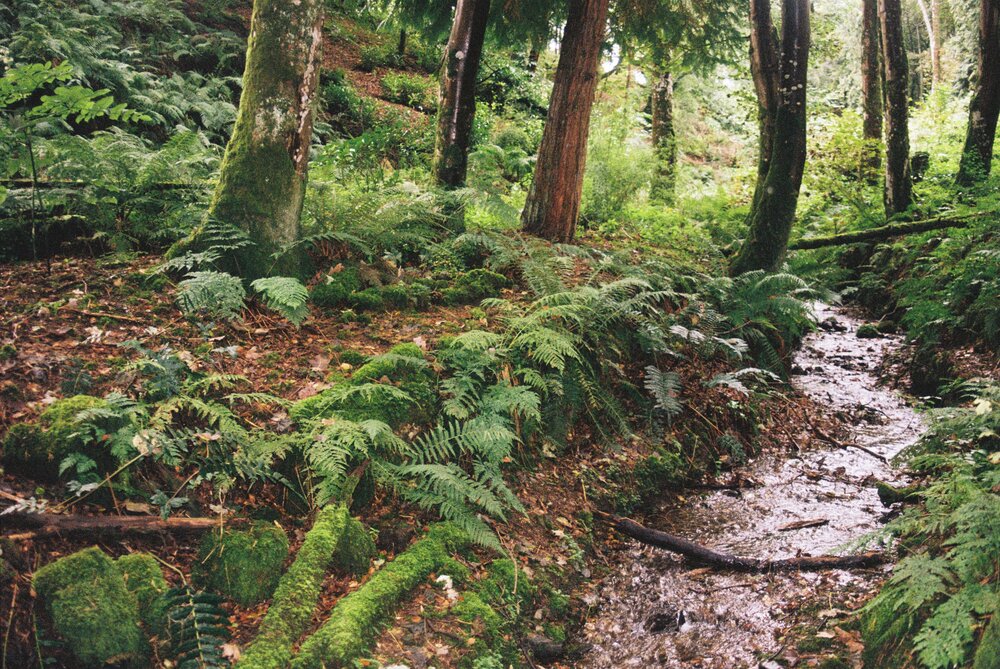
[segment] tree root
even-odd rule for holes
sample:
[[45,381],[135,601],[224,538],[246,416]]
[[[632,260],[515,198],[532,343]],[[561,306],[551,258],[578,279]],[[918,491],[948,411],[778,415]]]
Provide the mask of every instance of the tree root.
[[888,559],[884,553],[873,552],[844,556],[825,555],[821,556],[806,556],[773,560],[740,557],[718,552],[680,537],[646,527],[632,520],[595,510],[594,516],[611,525],[620,532],[644,544],[678,553],[697,563],[728,570],[753,573],[780,571],[811,571],[831,569],[867,568],[885,563]]

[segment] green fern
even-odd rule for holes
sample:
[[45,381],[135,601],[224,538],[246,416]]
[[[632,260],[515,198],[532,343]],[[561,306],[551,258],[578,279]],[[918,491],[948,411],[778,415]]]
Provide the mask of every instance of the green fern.
[[297,326],[305,319],[309,312],[308,305],[309,293],[305,286],[297,279],[289,277],[269,277],[255,280],[251,283],[251,287],[260,294],[268,307],[277,312]]
[[164,596],[167,607],[166,642],[169,654],[178,669],[210,669],[227,667],[231,664],[224,654],[223,645],[229,641],[228,624],[228,615],[222,607],[223,600],[218,595],[195,591],[187,585],[169,590]]
[[679,375],[673,372],[662,372],[654,366],[647,366],[645,370],[646,376],[644,385],[653,397],[655,401],[654,407],[662,412],[669,418],[676,417],[682,410],[682,406],[677,397],[681,386]]
[[195,315],[232,320],[238,318],[244,306],[246,292],[240,279],[230,274],[216,271],[198,271],[189,273],[185,279],[178,284],[177,301],[182,311],[187,315]]

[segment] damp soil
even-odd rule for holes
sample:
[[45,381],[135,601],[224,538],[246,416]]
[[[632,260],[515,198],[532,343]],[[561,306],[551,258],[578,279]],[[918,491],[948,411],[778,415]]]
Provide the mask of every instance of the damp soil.
[[[848,552],[884,525],[887,512],[878,499],[875,482],[903,483],[902,473],[891,464],[892,457],[919,438],[924,428],[921,418],[898,394],[879,385],[874,371],[883,357],[902,345],[898,338],[859,339],[855,334],[862,322],[843,311],[818,304],[817,315],[825,326],[808,337],[796,357],[793,385],[801,393],[847,419],[848,431],[836,438],[844,447],[816,437],[801,449],[762,456],[746,467],[742,477],[755,483],[754,488],[683,494],[646,512],[644,523],[726,552],[750,557],[775,558]],[[605,580],[595,595],[596,611],[583,628],[591,649],[580,667],[656,667],[712,669],[769,666],[786,651],[785,634],[820,609],[834,605],[849,593],[871,593],[885,577],[886,569],[780,574],[737,574],[696,567],[671,554],[632,543],[611,558],[616,563],[615,574]]]

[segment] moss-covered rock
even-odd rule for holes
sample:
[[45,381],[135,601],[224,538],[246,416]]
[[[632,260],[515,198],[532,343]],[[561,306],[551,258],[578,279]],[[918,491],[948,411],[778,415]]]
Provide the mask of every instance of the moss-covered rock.
[[274,590],[281,576],[283,563],[288,554],[289,542],[284,530],[274,524],[256,523],[249,529],[244,531],[208,532],[200,544],[199,557],[192,572],[192,579],[198,587],[217,592],[244,606],[252,606],[268,598]]
[[236,666],[240,669],[278,669],[287,666],[291,659],[293,646],[310,625],[327,569],[331,564],[345,568],[353,574],[367,568],[374,549],[371,544],[364,545],[355,534],[359,530],[367,537],[364,527],[342,506],[324,508],[318,513],[314,522],[288,571],[282,576],[257,636],[243,654]]
[[499,296],[501,289],[509,286],[510,282],[505,276],[485,269],[475,269],[460,275],[455,279],[454,284],[442,291],[442,298],[446,304],[464,304],[477,303],[486,298]]
[[85,446],[78,432],[76,417],[81,411],[107,407],[105,399],[86,395],[77,395],[56,401],[41,414],[37,425],[17,424],[11,427],[0,446],[0,456],[8,471],[26,475],[35,480],[49,481],[58,479],[60,463],[72,452],[84,452],[95,460],[102,471],[111,466],[112,459],[109,453],[103,453],[91,446]]
[[134,553],[117,558],[116,563],[124,579],[126,587],[136,600],[141,621],[152,635],[160,635],[166,620],[167,606],[164,595],[170,588],[157,561],[150,553]]
[[38,570],[34,576],[33,585],[51,617],[54,629],[65,641],[72,652],[84,666],[103,666],[110,663],[119,663],[137,666],[147,653],[148,646],[140,628],[140,618],[136,600],[127,588],[121,572],[113,560],[97,547],[91,547],[60,559]]
[[328,275],[326,279],[312,288],[310,292],[310,299],[317,307],[334,309],[346,306],[352,293],[359,291],[362,287],[357,268],[347,267],[338,272]]
[[303,643],[298,654],[291,662],[292,669],[338,669],[353,666],[352,662],[367,653],[377,636],[389,621],[402,598],[448,561],[452,552],[469,544],[465,533],[452,525],[442,524],[433,527],[427,534],[377,572],[359,589],[341,599],[333,609],[326,623]]
[[382,294],[382,290],[376,287],[373,287],[352,293],[347,300],[348,305],[354,310],[359,312],[370,311],[379,311],[385,307],[385,301]]
[[880,337],[880,333],[876,325],[868,323],[866,323],[859,326],[856,332],[856,337],[862,339],[872,339]]

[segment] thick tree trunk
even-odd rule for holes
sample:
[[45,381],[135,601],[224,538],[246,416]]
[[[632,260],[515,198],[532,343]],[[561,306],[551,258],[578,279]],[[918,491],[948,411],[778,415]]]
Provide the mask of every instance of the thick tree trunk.
[[969,185],[982,180],[990,173],[994,144],[1000,109],[1000,0],[981,0],[979,28],[979,56],[976,85],[970,105],[968,129],[957,179],[960,185]]
[[289,253],[272,267],[271,253],[299,238],[299,222],[305,192],[313,118],[313,106],[319,73],[323,14],[321,0],[255,0],[238,116],[221,166],[220,177],[209,212],[211,218],[246,229],[256,246],[235,259],[238,271],[247,278],[272,273],[298,273],[298,257]]
[[567,242],[573,240],[579,210],[586,159],[590,114],[598,81],[599,58],[607,21],[609,0],[569,0],[569,10],[546,121],[540,146],[533,180],[522,216],[523,230],[552,241]]
[[879,20],[877,0],[862,0],[863,5],[862,32],[862,91],[863,113],[863,135],[865,143],[864,166],[867,172],[873,172],[881,166],[882,129],[883,123],[881,59]]
[[[794,219],[806,156],[806,86],[810,36],[810,0],[782,0],[782,32],[780,50],[777,54],[779,87],[773,90],[774,74],[763,67],[763,59],[752,69],[761,71],[756,76],[759,101],[761,89],[778,92],[774,118],[771,156],[763,182],[759,181],[748,219],[747,238],[731,263],[730,271],[733,276],[752,270],[776,270],[783,260]],[[752,33],[773,33],[769,15],[766,24],[758,20],[752,21]],[[751,17],[756,11],[761,13],[768,0],[751,0]]]
[[669,72],[660,72],[652,88],[651,97],[652,125],[651,139],[656,161],[650,193],[651,201],[672,205],[675,200],[676,176],[676,139],[674,123],[673,96],[673,78]]
[[772,21],[770,3],[757,0],[752,0],[750,4],[750,57],[751,71],[758,102],[759,144],[757,177],[752,202],[752,209],[756,208],[764,188],[764,183],[770,168],[774,144],[774,126],[779,102],[780,74],[778,35]]
[[475,112],[475,90],[490,8],[490,0],[459,0],[456,7],[454,21],[446,49],[445,66],[442,74],[433,171],[436,180],[440,185],[450,188],[462,187],[466,182],[468,156]]
[[884,195],[885,214],[888,218],[910,207],[912,197],[912,184],[909,160],[908,111],[908,67],[902,29],[900,0],[879,0],[879,11],[884,69],[886,138],[886,161]]

